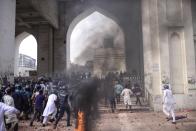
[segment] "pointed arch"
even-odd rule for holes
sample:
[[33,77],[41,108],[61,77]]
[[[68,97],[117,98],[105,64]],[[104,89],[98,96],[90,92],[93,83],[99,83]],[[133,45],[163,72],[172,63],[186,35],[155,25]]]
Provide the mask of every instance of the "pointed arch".
[[107,17],[114,21],[120,28],[118,19],[106,11],[96,6],[94,6],[90,8],[84,11],[84,12],[79,15],[74,19],[73,20],[70,25],[67,32],[66,41],[67,43],[66,48],[67,64],[67,69],[69,69],[71,61],[70,60],[70,41],[71,43],[70,39],[73,31],[77,24],[81,22],[79,21],[81,21],[95,12],[100,12],[98,13],[102,14]]
[[18,69],[19,65],[19,56],[20,58],[19,52],[20,46],[24,39],[31,35],[35,38],[36,42],[37,41],[35,36],[27,32],[24,32],[20,33],[20,34],[16,36],[15,41],[15,51],[14,66],[14,76],[18,76],[19,74],[19,67]]

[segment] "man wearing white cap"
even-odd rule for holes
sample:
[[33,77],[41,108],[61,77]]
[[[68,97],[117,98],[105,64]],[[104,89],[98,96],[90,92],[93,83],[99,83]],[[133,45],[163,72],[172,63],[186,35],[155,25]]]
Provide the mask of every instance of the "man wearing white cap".
[[174,107],[175,102],[174,99],[171,89],[170,90],[168,85],[164,85],[163,96],[163,111],[165,115],[166,115],[168,120],[169,120],[169,117],[172,117],[173,119],[172,124],[176,124],[175,118]]

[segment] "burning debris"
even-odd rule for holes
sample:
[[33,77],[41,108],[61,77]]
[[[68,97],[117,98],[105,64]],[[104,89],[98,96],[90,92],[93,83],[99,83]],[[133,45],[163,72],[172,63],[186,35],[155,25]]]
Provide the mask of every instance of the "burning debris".
[[97,90],[98,86],[98,79],[92,78],[87,78],[89,79],[84,79],[80,81],[80,84],[79,84],[75,87],[73,95],[72,94],[73,99],[71,100],[74,111],[76,122],[76,127],[77,131],[92,131],[90,130],[93,123],[92,122],[93,119],[97,118],[98,111],[97,107],[98,99],[98,94]]
[[[57,106],[57,111],[58,109],[60,113],[61,111],[61,104],[64,99],[65,96],[69,96],[68,101],[70,108],[72,111],[74,115],[75,123],[75,131],[91,131],[91,128],[93,124],[93,121],[98,118],[99,114],[98,111],[98,107],[97,105],[99,101],[100,97],[100,91],[98,91],[99,86],[101,81],[97,78],[95,77],[91,77],[90,73],[83,74],[81,73],[79,74],[73,74],[69,76],[61,76],[57,78],[53,78],[52,80],[53,80],[52,84],[48,88],[48,94],[52,94],[54,91],[57,94],[59,103]],[[58,122],[55,122],[55,129],[57,126]],[[41,81],[45,79],[43,77]],[[56,115],[59,116],[59,115],[60,114]]]
[[75,131],[85,131],[85,116],[84,112],[80,111],[79,111],[77,115],[77,126],[75,127]]

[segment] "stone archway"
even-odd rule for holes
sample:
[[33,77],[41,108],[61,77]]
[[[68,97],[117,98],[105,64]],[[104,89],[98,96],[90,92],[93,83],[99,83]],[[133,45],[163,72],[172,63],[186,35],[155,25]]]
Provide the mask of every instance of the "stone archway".
[[[124,64],[119,65],[122,67],[122,71],[126,71],[125,54],[125,45],[124,34],[121,28],[118,24],[118,20],[111,15],[107,13],[101,9],[96,7],[94,7],[85,11],[74,19],[70,25],[68,30],[67,37],[67,69],[71,68],[70,67],[71,61],[71,52],[73,56],[72,49],[73,45],[71,40],[73,40],[72,37],[72,33],[77,33],[77,31],[76,31],[82,23],[84,24],[86,28],[82,30],[91,30],[89,31],[90,33],[88,34],[94,34],[92,35],[88,35],[88,37],[94,37],[95,35],[100,36],[99,39],[99,41],[103,40],[104,38],[102,37],[107,37],[107,35],[112,35],[108,37],[113,37],[114,41],[114,46],[115,50],[119,50],[114,54],[122,57],[121,59],[124,59]],[[116,28],[118,33],[116,34],[118,34],[117,38],[113,36],[113,32],[109,32],[106,28],[98,29],[100,31],[94,31],[98,33],[97,34],[93,32],[93,31],[97,29],[97,27],[93,28],[91,27],[93,26],[88,26],[88,24],[85,25],[85,20],[89,22],[90,20],[88,19],[95,18],[95,19],[98,17],[102,18],[102,20],[107,20],[111,22],[114,27],[112,28]],[[102,46],[104,45],[95,45],[99,42],[91,42],[94,43],[95,43],[93,48],[97,48],[99,47],[98,46]],[[110,52],[114,52],[113,48],[112,51],[108,51]],[[103,51],[104,50],[100,49],[99,51]],[[97,41],[98,39],[96,38],[95,38],[96,40],[94,41]],[[104,55],[100,56],[103,57],[104,57]],[[104,59],[102,62],[99,63],[103,63]],[[100,24],[96,24],[97,26]],[[90,41],[87,41],[84,43],[88,42]],[[83,35],[84,37],[86,36],[84,35]],[[76,45],[79,46],[79,45],[80,44]],[[90,46],[92,45],[87,45]],[[103,52],[101,53],[104,54]],[[122,63],[123,63],[123,62],[119,62]],[[107,24],[106,22],[105,24]],[[111,26],[110,24],[109,26]],[[106,52],[108,52],[107,50]],[[119,59],[121,58],[117,58]],[[99,68],[98,66],[97,68]],[[103,33],[100,33],[101,32]],[[91,54],[92,56],[92,53]],[[124,55],[124,58],[123,57]]]
[[[16,35],[15,42],[15,50],[14,65],[14,76],[18,76],[19,74],[18,75],[19,70],[18,72],[19,67],[18,69],[19,63],[19,49],[21,44],[24,39],[31,35],[30,33],[24,32],[22,33],[17,36]],[[34,35],[33,37],[35,38]]]

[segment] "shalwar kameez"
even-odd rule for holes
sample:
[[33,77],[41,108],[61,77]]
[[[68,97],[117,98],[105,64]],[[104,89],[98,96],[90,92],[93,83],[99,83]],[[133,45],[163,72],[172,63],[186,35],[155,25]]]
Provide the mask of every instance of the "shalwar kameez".
[[132,102],[131,104],[131,97],[132,91],[130,89],[127,88],[123,89],[123,90],[121,94],[121,97],[122,95],[124,99],[124,103],[127,109],[128,105],[131,109]]
[[175,119],[174,106],[175,103],[174,98],[172,92],[169,88],[169,86],[165,86],[163,92],[163,110],[164,114],[168,117],[172,117],[173,119],[173,121],[171,122],[175,123]]
[[57,101],[57,95],[53,94],[49,95],[46,107],[45,108],[42,116],[44,117],[43,124],[44,126],[47,122],[49,114],[50,116],[51,114],[51,118],[54,119],[56,115],[57,111],[57,107],[56,106],[55,101]]

